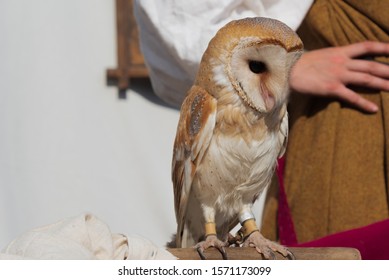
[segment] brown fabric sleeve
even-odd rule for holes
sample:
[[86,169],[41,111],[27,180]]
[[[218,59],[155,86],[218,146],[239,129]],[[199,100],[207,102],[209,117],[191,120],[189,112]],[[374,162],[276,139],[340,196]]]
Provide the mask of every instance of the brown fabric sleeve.
[[[379,105],[380,111],[375,114],[366,114],[336,100],[322,99],[293,94],[289,108],[291,127],[286,157],[286,168],[284,176],[285,186],[297,236],[299,242],[309,241],[329,234],[366,225],[388,217],[388,190],[387,180],[388,176],[387,161],[389,142],[389,98],[388,93],[375,91],[370,89],[356,89],[361,95]],[[298,32],[308,50],[332,46],[338,46],[368,40],[389,42],[389,22],[386,17],[389,10],[389,1],[371,0],[340,1],[336,0],[319,0],[314,3]],[[274,224],[274,216],[277,211],[276,190],[276,184],[272,184],[265,206],[262,229],[265,235],[277,239],[277,228]]]

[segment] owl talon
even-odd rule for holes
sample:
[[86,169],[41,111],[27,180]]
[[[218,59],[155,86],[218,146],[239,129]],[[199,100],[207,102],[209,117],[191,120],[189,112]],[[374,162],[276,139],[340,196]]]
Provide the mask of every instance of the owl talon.
[[220,247],[222,248],[218,248],[218,249],[222,256],[223,260],[228,260],[228,257],[224,247]]
[[199,243],[195,246],[196,249],[199,255],[202,260],[206,260],[207,259],[204,253],[205,250],[211,247],[215,248],[221,253],[223,260],[227,260],[228,259],[227,254],[225,249],[226,243],[221,241],[214,235],[209,235],[211,236],[207,236],[206,240]]
[[[196,249],[199,255],[202,260],[207,260],[206,255],[205,257],[204,251],[201,247],[197,247]],[[218,249],[222,256],[223,260],[228,260],[228,257],[226,252],[224,248],[224,247],[220,248],[215,248]]]
[[207,259],[204,253],[204,250],[199,246],[197,246],[196,249],[199,255],[202,260],[206,260]]
[[249,243],[251,244],[248,246],[255,248],[258,253],[262,255],[264,259],[269,260],[275,260],[277,259],[275,254],[273,250],[267,247],[260,247],[263,249],[261,249],[253,243]]
[[293,253],[288,249],[281,245],[264,238],[257,230],[247,237],[243,244],[244,247],[254,247],[258,253],[263,255],[264,259],[274,260],[277,259],[276,256],[275,252],[279,253],[286,258],[291,260],[295,260],[296,259]]
[[291,260],[296,260],[296,258],[294,254],[288,249],[286,247],[287,255],[285,257]]
[[270,250],[268,253],[268,258],[266,259],[272,260],[276,260],[277,259],[275,253],[274,252]]

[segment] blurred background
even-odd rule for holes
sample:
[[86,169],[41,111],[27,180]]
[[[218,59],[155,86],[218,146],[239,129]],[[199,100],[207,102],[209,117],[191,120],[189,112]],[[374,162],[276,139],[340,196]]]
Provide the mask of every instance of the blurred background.
[[117,66],[115,0],[33,0],[0,0],[0,248],[27,230],[86,212],[92,213],[107,223],[113,232],[142,235],[158,245],[164,245],[175,229],[172,189],[170,175],[172,148],[179,112],[166,106],[155,97],[148,82],[134,80],[125,96],[119,97],[117,87],[107,85],[106,70]]

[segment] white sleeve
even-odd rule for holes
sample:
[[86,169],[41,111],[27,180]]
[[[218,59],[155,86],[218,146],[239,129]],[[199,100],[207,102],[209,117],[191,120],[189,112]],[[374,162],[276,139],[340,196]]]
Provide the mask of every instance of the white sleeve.
[[262,16],[274,18],[284,22],[292,28],[297,29],[314,0],[221,0],[217,1],[203,0],[190,1],[174,0],[136,0],[134,13],[139,27],[141,48],[145,58],[146,64],[150,72],[150,77],[154,91],[161,98],[169,104],[179,107],[187,91],[193,83],[201,57],[206,48],[209,41],[221,27],[231,20],[248,17]]

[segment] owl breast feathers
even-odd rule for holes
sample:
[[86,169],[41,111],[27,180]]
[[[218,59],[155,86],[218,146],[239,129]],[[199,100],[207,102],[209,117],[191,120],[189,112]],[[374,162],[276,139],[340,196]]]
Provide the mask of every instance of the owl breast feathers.
[[[239,222],[243,225],[245,221],[253,218],[251,211],[252,204],[269,184],[275,169],[277,158],[284,153],[288,131],[288,122],[286,108],[288,96],[288,82],[290,69],[302,53],[303,44],[295,32],[279,21],[265,18],[247,18],[241,20],[233,21],[221,28],[209,44],[203,56],[195,82],[183,102],[174,145],[172,172],[177,223],[176,246],[181,247],[189,247],[197,244],[204,249],[213,246],[224,245],[229,231]],[[205,238],[206,244],[198,243]]]

